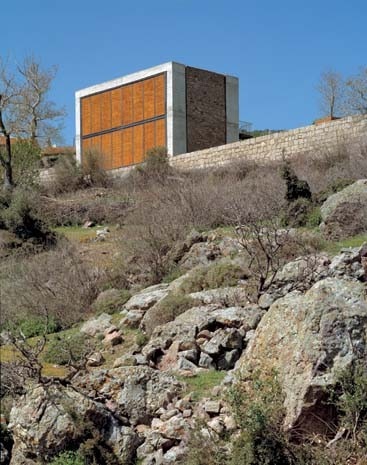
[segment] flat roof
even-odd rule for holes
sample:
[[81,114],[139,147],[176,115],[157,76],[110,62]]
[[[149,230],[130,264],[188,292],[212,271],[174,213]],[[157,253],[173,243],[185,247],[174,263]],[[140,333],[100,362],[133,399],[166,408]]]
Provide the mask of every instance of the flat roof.
[[[176,62],[171,61],[142,70],[120,77],[94,85],[84,88],[75,92],[76,98],[81,98],[85,96],[100,92],[124,85],[133,82],[144,79],[159,73],[166,72],[173,69],[172,68],[176,65],[180,67],[187,67],[191,66]],[[225,76],[229,76],[231,75],[215,72],[217,71],[207,70],[202,68],[192,67],[198,69]]]

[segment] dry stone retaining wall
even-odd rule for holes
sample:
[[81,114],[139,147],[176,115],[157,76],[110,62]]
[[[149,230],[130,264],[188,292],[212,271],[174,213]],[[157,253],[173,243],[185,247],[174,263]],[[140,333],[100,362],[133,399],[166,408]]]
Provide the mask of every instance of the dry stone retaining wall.
[[[209,168],[242,160],[248,160],[265,163],[281,159],[284,154],[288,159],[301,153],[314,152],[319,152],[321,157],[338,145],[349,144],[362,145],[367,148],[367,115],[363,116],[352,116],[318,125],[312,125],[291,130],[277,133],[193,152],[179,155],[170,158],[170,164],[174,167],[181,169]],[[49,168],[41,171],[41,182],[50,183],[54,178],[54,168]],[[126,167],[109,171],[113,177],[125,176],[132,167]]]
[[242,160],[251,160],[265,163],[270,161],[279,160],[284,156],[290,158],[300,153],[320,151],[320,157],[325,151],[344,144],[367,144],[367,116],[351,116],[342,119],[318,125],[313,125],[246,140],[176,156],[170,159],[171,165],[177,168],[187,169],[200,168],[207,168]]

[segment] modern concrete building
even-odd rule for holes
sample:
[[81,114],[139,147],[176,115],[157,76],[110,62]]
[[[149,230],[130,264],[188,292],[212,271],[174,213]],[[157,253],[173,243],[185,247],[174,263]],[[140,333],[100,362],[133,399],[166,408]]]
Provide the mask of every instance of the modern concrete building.
[[83,162],[83,153],[88,149],[94,147],[103,154],[103,165],[105,169],[114,169],[141,163],[147,150],[156,146],[166,146],[170,156],[234,142],[238,140],[238,78],[187,66],[172,61],[164,64],[81,90],[76,93],[76,152],[78,161]]

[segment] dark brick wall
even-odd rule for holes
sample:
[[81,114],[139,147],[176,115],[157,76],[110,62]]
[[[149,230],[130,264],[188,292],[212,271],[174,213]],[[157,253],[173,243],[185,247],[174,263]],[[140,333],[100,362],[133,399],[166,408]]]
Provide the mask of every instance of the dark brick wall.
[[226,93],[225,76],[215,73],[191,67],[186,67],[186,103],[187,125],[187,152],[199,150],[215,146],[226,144]]

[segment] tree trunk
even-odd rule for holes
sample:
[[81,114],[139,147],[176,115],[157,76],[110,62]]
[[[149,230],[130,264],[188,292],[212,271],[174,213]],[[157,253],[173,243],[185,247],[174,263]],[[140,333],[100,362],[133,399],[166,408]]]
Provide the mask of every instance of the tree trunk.
[[12,167],[11,162],[7,161],[3,162],[5,163],[2,163],[4,171],[3,182],[3,189],[6,190],[10,190],[14,187],[13,178]]
[[11,190],[14,186],[13,178],[12,161],[10,134],[6,130],[2,116],[2,112],[0,108],[0,133],[2,133],[5,139],[5,152],[3,155],[0,151],[0,162],[3,167],[4,171],[4,177],[3,188],[6,190]]

